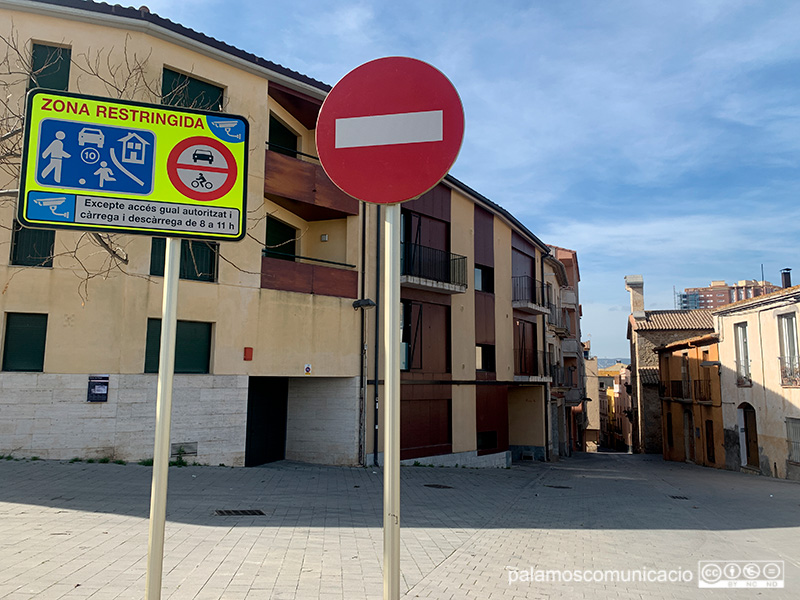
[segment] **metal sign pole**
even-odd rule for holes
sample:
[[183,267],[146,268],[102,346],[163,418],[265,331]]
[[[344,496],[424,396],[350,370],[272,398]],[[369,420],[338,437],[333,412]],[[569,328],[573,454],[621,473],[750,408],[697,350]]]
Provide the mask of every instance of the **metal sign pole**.
[[164,540],[170,444],[171,409],[177,322],[177,297],[179,277],[180,239],[168,237],[166,242],[162,312],[157,395],[153,473],[151,494],[148,551],[145,594],[145,600],[161,600]]
[[400,204],[386,206],[384,225],[384,263],[383,296],[385,300],[383,353],[384,357],[384,521],[384,600],[398,600],[400,589],[400,363],[401,326],[400,309]]

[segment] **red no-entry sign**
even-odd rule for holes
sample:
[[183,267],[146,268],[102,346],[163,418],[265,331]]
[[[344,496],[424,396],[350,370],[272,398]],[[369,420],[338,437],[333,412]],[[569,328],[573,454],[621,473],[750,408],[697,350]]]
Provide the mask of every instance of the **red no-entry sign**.
[[455,161],[461,146],[464,130],[463,108],[457,92],[449,80],[437,69],[419,60],[403,57],[388,57],[372,61],[358,67],[346,75],[331,91],[321,107],[316,130],[316,144],[321,164],[332,181],[347,194],[366,202],[386,204],[402,202],[419,196],[435,186],[447,173]]

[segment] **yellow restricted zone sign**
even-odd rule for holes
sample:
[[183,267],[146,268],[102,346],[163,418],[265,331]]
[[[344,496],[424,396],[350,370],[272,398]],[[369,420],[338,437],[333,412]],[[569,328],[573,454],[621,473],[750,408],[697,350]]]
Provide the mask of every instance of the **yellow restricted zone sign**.
[[239,116],[36,89],[28,94],[22,170],[17,219],[26,226],[115,232],[215,240],[240,240],[245,234],[249,126],[247,120]]

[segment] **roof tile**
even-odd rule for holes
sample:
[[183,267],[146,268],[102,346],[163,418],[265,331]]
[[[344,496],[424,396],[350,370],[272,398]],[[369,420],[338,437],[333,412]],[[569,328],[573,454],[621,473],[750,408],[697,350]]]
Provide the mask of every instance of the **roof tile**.
[[713,322],[711,311],[707,309],[699,309],[695,310],[667,310],[645,311],[645,319],[640,320],[632,319],[633,330],[679,330],[683,329],[690,330],[713,330]]

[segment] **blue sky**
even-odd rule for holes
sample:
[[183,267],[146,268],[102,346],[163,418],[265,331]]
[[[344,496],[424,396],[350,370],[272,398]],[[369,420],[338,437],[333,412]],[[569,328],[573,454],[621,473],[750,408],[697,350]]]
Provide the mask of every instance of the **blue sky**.
[[673,289],[706,285],[713,279],[760,279],[762,263],[768,280],[779,284],[781,267],[796,267],[795,280],[800,282],[800,264],[795,264],[800,236],[800,43],[800,3],[775,1],[529,1],[414,0],[398,2],[302,0],[294,3],[206,0],[183,2],[147,1],[153,12],[332,85],[354,67],[380,56],[405,55],[429,62],[445,73],[459,90],[466,114],[465,141],[451,174],[512,212],[546,243],[577,249],[581,273],[582,330],[598,357],[627,356],[626,323],[630,303],[622,280],[627,273],[644,275],[646,308],[673,308]]

